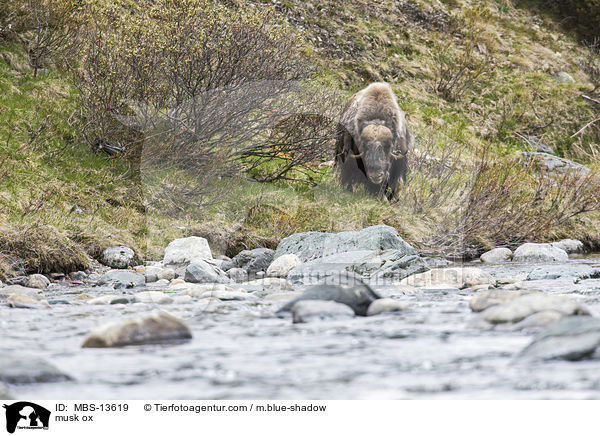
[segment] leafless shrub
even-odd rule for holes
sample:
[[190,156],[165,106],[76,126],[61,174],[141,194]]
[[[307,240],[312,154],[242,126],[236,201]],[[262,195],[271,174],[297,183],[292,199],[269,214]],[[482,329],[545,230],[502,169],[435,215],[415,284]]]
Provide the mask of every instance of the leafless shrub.
[[441,39],[442,42],[435,42],[432,52],[434,76],[433,89],[448,101],[457,101],[461,99],[466,91],[471,89],[480,82],[485,75],[489,73],[492,67],[492,59],[485,42],[482,37],[484,21],[487,16],[487,10],[478,7],[468,10],[461,29],[456,28],[448,34],[462,34],[462,45],[458,51],[453,51],[454,41],[450,38]]
[[585,174],[573,171],[561,174],[541,171],[532,163],[528,164],[512,160],[492,160],[482,159],[479,166],[468,183],[469,188],[468,192],[451,217],[441,225],[440,229],[427,245],[431,247],[444,247],[447,253],[454,252],[462,256],[473,257],[485,250],[499,245],[513,247],[527,241],[538,241],[547,239],[558,229],[574,217],[584,213],[600,210],[600,178],[591,172]]
[[164,198],[166,192],[176,187],[178,202],[189,204],[194,196],[201,204],[212,180],[250,170],[254,179],[268,181],[288,177],[289,172],[303,167],[326,153],[339,106],[335,93],[311,86],[312,66],[301,50],[301,41],[266,9],[257,12],[243,4],[230,8],[209,0],[160,0],[139,2],[125,10],[119,5],[90,3],[87,10],[87,24],[80,35],[81,49],[72,63],[82,67],[75,70],[75,81],[80,90],[87,123],[83,133],[91,145],[100,138],[126,150],[127,154],[139,160],[143,179],[156,184],[158,173],[167,179],[156,190],[156,198]]
[[28,56],[29,63],[33,70],[33,76],[37,76],[38,71],[48,63],[53,55],[68,45],[69,40],[74,37],[77,27],[77,3],[69,0],[17,0],[8,8],[9,28],[15,27],[13,33],[23,46]]
[[464,145],[433,132],[429,132],[416,140],[417,146],[409,155],[410,164],[407,182],[400,189],[398,197],[414,211],[418,213],[432,212],[456,203],[464,195],[465,183],[466,165],[462,158],[465,150]]
[[600,37],[596,37],[591,40],[583,43],[587,49],[587,55],[584,60],[580,62],[580,66],[584,72],[588,75],[590,80],[594,86],[594,89],[590,92],[595,93],[600,87]]

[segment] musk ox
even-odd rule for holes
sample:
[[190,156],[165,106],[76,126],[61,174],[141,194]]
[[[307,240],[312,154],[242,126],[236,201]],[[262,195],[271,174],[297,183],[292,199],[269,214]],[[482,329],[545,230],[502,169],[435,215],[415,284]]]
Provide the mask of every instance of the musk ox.
[[355,186],[363,184],[368,192],[381,197],[385,195],[390,200],[393,196],[400,180],[405,180],[407,171],[407,154],[415,140],[408,129],[404,113],[399,107],[391,87],[386,83],[373,83],[353,96],[345,107],[338,127],[335,162],[340,168],[340,178],[342,185],[351,190]]

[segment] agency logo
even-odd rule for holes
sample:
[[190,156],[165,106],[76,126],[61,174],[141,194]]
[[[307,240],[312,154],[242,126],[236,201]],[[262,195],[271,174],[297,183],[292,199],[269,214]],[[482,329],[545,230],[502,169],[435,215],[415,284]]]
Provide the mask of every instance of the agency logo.
[[8,405],[4,404],[3,406],[6,410],[6,428],[9,433],[14,433],[16,429],[25,429],[29,430],[34,429],[48,429],[51,412],[48,410],[34,403],[22,401]]

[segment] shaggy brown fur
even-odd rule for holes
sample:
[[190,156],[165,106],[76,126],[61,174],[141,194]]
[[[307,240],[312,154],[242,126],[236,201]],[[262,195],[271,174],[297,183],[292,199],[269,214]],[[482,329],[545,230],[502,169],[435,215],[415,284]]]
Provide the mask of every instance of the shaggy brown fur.
[[364,185],[369,193],[380,196],[385,195],[390,199],[394,194],[400,178],[405,179],[407,170],[407,154],[413,143],[414,139],[408,128],[404,114],[399,107],[391,87],[385,83],[373,83],[353,96],[346,106],[339,125],[336,148],[336,163],[341,169],[341,184],[350,189],[359,184]]

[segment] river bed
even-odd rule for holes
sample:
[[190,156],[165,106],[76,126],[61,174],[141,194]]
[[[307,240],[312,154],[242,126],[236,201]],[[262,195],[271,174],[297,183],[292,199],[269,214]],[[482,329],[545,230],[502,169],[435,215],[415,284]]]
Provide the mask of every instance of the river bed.
[[[10,392],[15,398],[60,399],[575,399],[600,398],[600,356],[584,361],[519,362],[514,356],[531,341],[535,331],[478,330],[469,303],[474,291],[463,290],[456,292],[433,291],[397,297],[408,307],[405,311],[350,319],[293,324],[290,317],[279,318],[272,315],[284,302],[278,301],[230,301],[206,305],[199,302],[163,305],[142,304],[90,305],[77,303],[76,297],[81,291],[97,296],[112,292],[107,288],[64,286],[45,291],[47,300],[63,300],[72,304],[54,304],[51,309],[18,309],[0,306],[0,353],[26,353],[46,359],[75,380],[64,382],[9,385]],[[165,346],[154,345],[107,349],[82,349],[81,345],[86,334],[101,323],[145,314],[155,309],[165,310],[185,320],[194,334],[190,342]],[[594,316],[600,314],[600,279],[587,279],[575,284],[572,277],[549,280],[523,281],[523,287],[551,293],[570,294],[588,307]],[[524,279],[538,264],[483,265],[478,262],[467,265],[480,267],[496,277]],[[567,265],[600,265],[600,255],[572,258]],[[380,288],[382,294],[391,293],[390,289]]]

